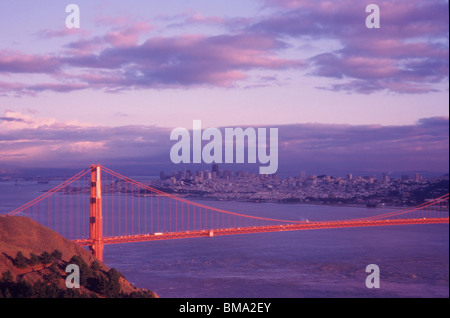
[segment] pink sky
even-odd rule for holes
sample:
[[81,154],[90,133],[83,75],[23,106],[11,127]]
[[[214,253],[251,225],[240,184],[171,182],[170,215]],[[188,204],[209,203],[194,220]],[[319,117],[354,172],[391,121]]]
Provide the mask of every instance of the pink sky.
[[[66,7],[59,2],[49,0],[32,2],[20,1],[0,3],[0,29],[5,30],[0,37],[0,138],[0,163],[11,164],[16,157],[27,166],[32,159],[55,161],[64,152],[86,156],[92,149],[111,150],[111,157],[119,156],[111,141],[73,138],[74,130],[138,128],[168,130],[181,126],[191,129],[193,120],[200,119],[206,127],[244,126],[297,127],[367,127],[414,127],[431,118],[448,121],[448,1],[377,1],[381,11],[381,29],[367,29],[365,6],[374,1],[349,1],[260,0],[219,2],[205,1],[128,1],[124,3],[105,1],[77,1],[81,14],[81,29],[70,30],[65,27]],[[64,137],[60,141],[22,138],[27,129],[41,130],[45,128]],[[448,149],[435,142],[436,149],[447,151],[442,164],[448,163]],[[441,139],[448,144],[448,129]],[[420,159],[421,165],[434,166]],[[375,135],[381,131],[371,130]]]

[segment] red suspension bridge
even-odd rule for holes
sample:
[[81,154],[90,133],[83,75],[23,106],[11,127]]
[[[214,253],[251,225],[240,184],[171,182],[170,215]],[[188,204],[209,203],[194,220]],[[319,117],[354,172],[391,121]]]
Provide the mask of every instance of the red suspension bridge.
[[103,248],[105,244],[112,244],[158,240],[175,239],[251,233],[352,227],[423,224],[449,223],[449,193],[443,196],[414,207],[377,215],[355,219],[328,221],[298,221],[252,216],[211,207],[167,193],[131,179],[100,165],[93,165],[36,198],[7,214],[10,215],[25,215],[43,225],[84,246],[88,246],[93,254],[99,259],[103,259]]

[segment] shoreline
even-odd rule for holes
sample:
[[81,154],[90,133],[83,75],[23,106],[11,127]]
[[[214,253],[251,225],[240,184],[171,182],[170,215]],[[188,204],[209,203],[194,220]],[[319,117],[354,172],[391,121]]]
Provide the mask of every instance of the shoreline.
[[193,200],[205,201],[209,201],[228,202],[249,203],[260,204],[265,204],[269,203],[283,205],[307,205],[318,206],[341,207],[351,207],[360,208],[364,207],[368,209],[401,209],[410,207],[412,206],[403,206],[385,205],[373,207],[368,207],[366,202],[361,204],[355,203],[326,203],[322,201],[298,202],[280,202],[280,200],[255,200],[235,199],[237,200],[229,199],[225,199],[209,198],[201,197],[186,195],[177,195],[178,197]]

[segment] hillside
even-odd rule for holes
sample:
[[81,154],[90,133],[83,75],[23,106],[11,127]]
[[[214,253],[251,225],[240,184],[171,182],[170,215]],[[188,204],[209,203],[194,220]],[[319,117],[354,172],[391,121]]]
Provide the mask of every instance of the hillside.
[[[0,216],[0,297],[110,297],[157,297],[156,293],[143,289],[139,289],[133,286],[118,272],[98,260],[87,250],[61,236],[57,233],[37,223],[26,217],[16,216]],[[64,269],[70,264],[77,264],[80,269],[80,288],[70,289],[66,287],[66,278],[68,274]]]

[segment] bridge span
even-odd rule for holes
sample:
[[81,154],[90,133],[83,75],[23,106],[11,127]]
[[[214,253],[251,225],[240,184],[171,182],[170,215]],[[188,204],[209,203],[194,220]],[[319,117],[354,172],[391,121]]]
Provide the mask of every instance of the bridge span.
[[90,250],[98,259],[103,260],[103,245],[175,239],[180,239],[271,232],[361,227],[449,223],[448,194],[413,207],[357,219],[326,221],[297,221],[263,217],[215,208],[167,193],[131,179],[100,165],[93,165],[20,207],[7,214],[12,215],[25,215],[83,246],[89,246]]

